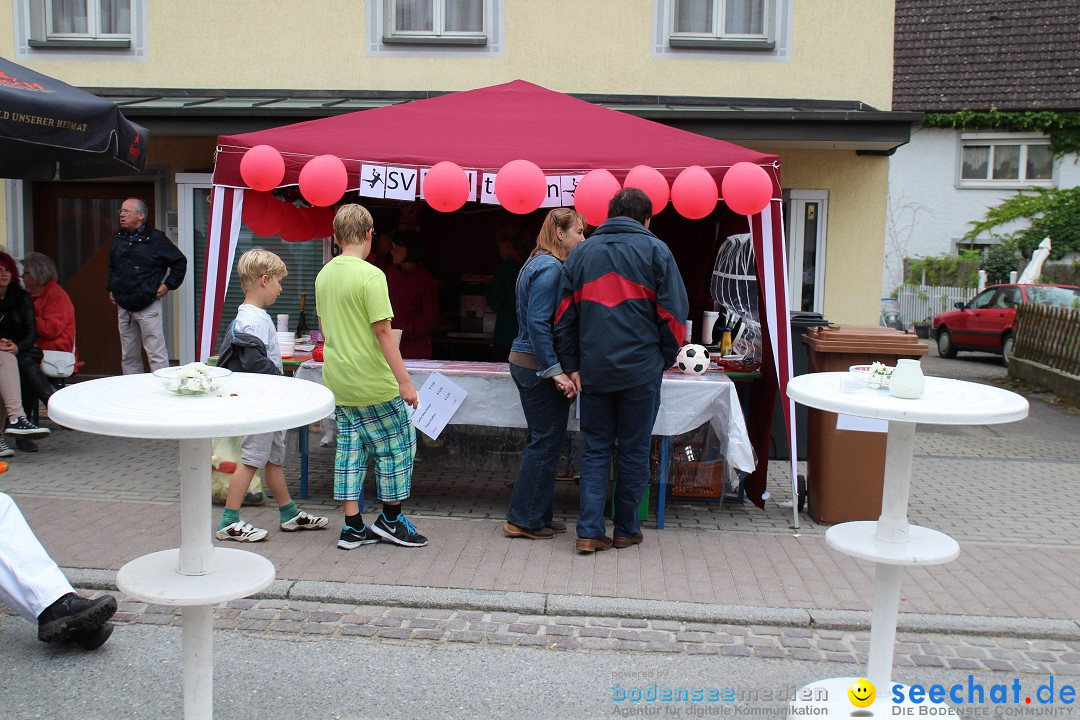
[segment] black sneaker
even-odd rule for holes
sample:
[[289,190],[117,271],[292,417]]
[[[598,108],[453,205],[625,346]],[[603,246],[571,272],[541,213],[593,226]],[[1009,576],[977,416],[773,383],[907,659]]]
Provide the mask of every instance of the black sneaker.
[[38,640],[45,642],[54,642],[92,633],[102,628],[117,610],[117,603],[115,598],[109,595],[105,595],[92,600],[85,599],[75,593],[69,593],[53,603],[39,615]]
[[16,436],[15,442],[18,449],[25,452],[38,452],[39,449],[37,443],[33,440],[24,436]]
[[421,547],[427,544],[427,538],[419,534],[413,524],[403,515],[399,515],[395,521],[391,522],[387,520],[384,514],[380,513],[376,521],[370,526],[371,530],[387,542],[409,547]]
[[36,437],[43,437],[50,434],[50,430],[31,423],[26,417],[12,418],[5,427],[5,432],[9,434]]
[[354,549],[362,545],[379,543],[380,539],[379,536],[372,532],[372,528],[365,524],[359,531],[347,525],[342,530],[337,544],[338,548],[349,550]]
[[15,455],[14,450],[9,447],[2,437],[0,437],[0,458],[5,457],[11,457]]
[[96,630],[83,632],[75,634],[72,639],[84,650],[93,650],[99,647],[106,642],[111,635],[114,629],[114,625],[110,622],[106,622],[104,625]]

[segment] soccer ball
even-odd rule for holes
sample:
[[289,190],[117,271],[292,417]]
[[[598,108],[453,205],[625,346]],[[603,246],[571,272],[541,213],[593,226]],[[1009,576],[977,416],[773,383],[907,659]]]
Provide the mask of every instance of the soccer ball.
[[711,362],[710,354],[703,345],[692,344],[685,345],[681,348],[676,360],[677,367],[684,373],[690,375],[700,375],[705,373],[710,366]]

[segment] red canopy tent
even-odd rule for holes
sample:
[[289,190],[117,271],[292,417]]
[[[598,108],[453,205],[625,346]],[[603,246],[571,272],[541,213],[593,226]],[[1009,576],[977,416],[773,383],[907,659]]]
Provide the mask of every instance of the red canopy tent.
[[[285,175],[280,186],[298,185],[301,168],[313,157],[328,154],[341,158],[348,172],[348,189],[358,189],[362,164],[428,169],[441,161],[452,161],[464,168],[493,173],[512,160],[529,159],[549,175],[580,173],[599,168],[610,170],[620,181],[636,164],[657,168],[671,183],[686,166],[701,165],[709,171],[719,185],[727,169],[738,162],[750,162],[766,169],[773,181],[773,197],[767,209],[749,219],[761,292],[761,317],[770,347],[763,354],[763,372],[769,380],[755,394],[750,430],[760,464],[746,485],[749,498],[762,507],[775,391],[785,394],[792,367],[787,302],[787,271],[781,214],[779,158],[612,110],[519,80],[504,84],[234,136],[219,136],[215,168],[198,357],[208,358],[220,319],[239,230],[245,184],[240,173],[240,162],[247,149],[264,143],[278,150],[285,160]],[[782,404],[787,422],[789,446],[794,435],[794,415],[791,400]],[[793,494],[796,460],[792,452]]]

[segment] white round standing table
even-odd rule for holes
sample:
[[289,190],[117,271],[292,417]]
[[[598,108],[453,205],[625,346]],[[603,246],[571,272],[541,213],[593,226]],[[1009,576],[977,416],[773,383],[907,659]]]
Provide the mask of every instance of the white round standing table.
[[282,376],[236,373],[224,379],[219,392],[203,396],[181,396],[166,390],[161,379],[149,374],[119,376],[72,384],[58,391],[49,402],[49,418],[68,428],[103,435],[134,438],[175,439],[180,441],[181,547],[144,556],[125,564],[117,574],[117,587],[128,595],[150,603],[183,606],[184,717],[189,720],[213,717],[212,605],[250,595],[270,585],[276,573],[271,561],[251,552],[214,547],[211,541],[211,438],[260,433],[300,426],[322,419],[334,409],[334,395],[323,386]]
[[[877,521],[845,522],[829,528],[825,536],[828,545],[844,554],[876,563],[867,679],[876,687],[877,700],[867,709],[879,717],[890,715],[899,704],[891,702],[891,677],[903,566],[943,564],[951,561],[959,555],[959,544],[945,533],[909,524],[907,517],[909,490],[916,423],[955,425],[981,425],[1007,423],[1023,419],[1028,413],[1028,404],[1025,398],[1001,388],[948,379],[927,377],[925,391],[918,399],[898,399],[885,390],[866,388],[860,379],[847,372],[805,374],[792,379],[787,386],[788,396],[801,404],[820,410],[889,421],[887,438],[881,515]],[[793,717],[801,716],[796,709],[825,707],[846,717],[855,710],[846,693],[857,677],[825,679],[802,688],[791,705]]]

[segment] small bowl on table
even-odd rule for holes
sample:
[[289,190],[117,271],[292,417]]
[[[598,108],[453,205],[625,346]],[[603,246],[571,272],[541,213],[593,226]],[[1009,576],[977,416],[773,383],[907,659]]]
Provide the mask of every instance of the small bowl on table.
[[180,395],[203,395],[215,392],[219,390],[224,379],[233,373],[230,369],[199,364],[203,366],[197,369],[187,366],[161,368],[152,372],[156,377],[161,378],[166,389]]

